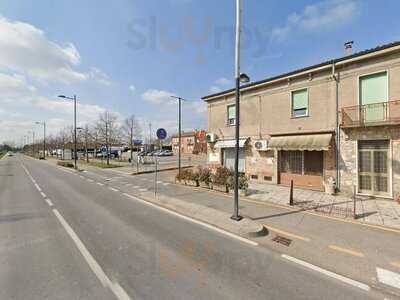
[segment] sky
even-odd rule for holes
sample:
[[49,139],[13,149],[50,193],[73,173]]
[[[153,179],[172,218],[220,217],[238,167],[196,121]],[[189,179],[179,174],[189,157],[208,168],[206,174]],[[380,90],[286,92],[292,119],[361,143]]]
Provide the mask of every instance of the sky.
[[[56,96],[62,94],[69,96],[76,94],[78,99],[78,125],[93,124],[101,113],[107,110],[116,114],[120,121],[133,114],[139,119],[144,131],[148,132],[151,122],[153,131],[162,126],[171,134],[177,131],[177,103],[169,96],[174,95],[187,99],[183,105],[183,128],[187,130],[207,128],[207,109],[200,97],[234,87],[234,44],[235,0],[55,0],[2,0],[0,7],[0,143],[8,141],[20,144],[29,131],[34,130],[39,138],[42,131],[36,121],[47,121],[48,134],[55,134],[65,127],[73,124],[73,104]],[[243,0],[243,27],[241,61],[241,69],[255,81],[344,55],[344,42],[354,40],[354,51],[359,51],[387,43],[400,40],[400,28],[397,15],[400,8],[399,0],[328,0],[322,1],[300,0]]]

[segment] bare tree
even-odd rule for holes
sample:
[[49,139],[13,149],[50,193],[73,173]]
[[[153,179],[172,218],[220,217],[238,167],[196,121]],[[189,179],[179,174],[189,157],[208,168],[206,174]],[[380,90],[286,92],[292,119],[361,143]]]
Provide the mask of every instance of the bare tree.
[[114,114],[107,111],[100,115],[96,125],[98,131],[101,139],[104,143],[106,147],[107,155],[107,165],[109,165],[110,155],[112,145],[119,142],[120,134],[120,129],[117,123],[118,116]]
[[134,144],[133,140],[135,139],[139,139],[140,138],[142,134],[142,130],[140,124],[133,114],[131,116],[125,119],[122,129],[123,131],[123,135],[126,140],[127,141],[130,148],[130,156],[131,162],[133,159],[133,152]]

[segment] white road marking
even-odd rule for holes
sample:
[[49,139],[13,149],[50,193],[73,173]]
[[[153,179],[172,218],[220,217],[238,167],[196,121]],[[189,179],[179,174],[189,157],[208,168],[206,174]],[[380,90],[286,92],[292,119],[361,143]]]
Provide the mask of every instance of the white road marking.
[[243,237],[234,234],[209,224],[186,216],[176,212],[147,201],[136,197],[126,193],[122,194],[134,200],[153,207],[157,209],[188,221],[207,228],[211,230],[215,231],[230,237],[241,241],[254,246],[258,246],[258,243]]
[[112,187],[109,187],[109,189],[115,192],[119,192],[119,190]]
[[158,184],[162,184],[164,182],[160,181],[157,181]]
[[169,184],[171,183],[166,183],[168,182],[162,184],[165,186],[171,185]]
[[78,236],[58,211],[57,209],[52,209],[53,212],[59,221],[71,238],[86,261],[93,272],[97,277],[100,281],[104,287],[110,288],[117,298],[121,300],[126,300],[131,299],[127,293],[124,290],[118,283],[114,283],[110,280],[101,267],[90,253]]
[[85,179],[85,177],[81,175],[79,176],[81,179]]
[[45,200],[50,207],[54,206],[53,205],[53,204],[50,199],[46,198]]
[[101,186],[105,186],[103,185],[105,184],[98,182],[96,184]]
[[133,188],[138,189],[136,188],[140,188],[140,186],[133,186]]
[[46,198],[47,197],[45,193],[44,192],[40,192],[43,198]]
[[87,179],[88,182],[93,182],[95,181],[91,179]]
[[41,192],[42,191],[38,184],[34,183],[36,184],[34,184],[38,191]]
[[145,192],[149,190],[145,188],[144,188],[139,189],[140,192]]
[[400,274],[387,270],[378,267],[376,268],[377,272],[378,280],[382,283],[390,286],[393,287],[400,289]]
[[281,257],[298,264],[323,274],[327,276],[331,277],[343,282],[361,289],[366,291],[370,291],[370,287],[369,286],[365,284],[346,277],[321,268],[299,259],[283,254],[282,253]]

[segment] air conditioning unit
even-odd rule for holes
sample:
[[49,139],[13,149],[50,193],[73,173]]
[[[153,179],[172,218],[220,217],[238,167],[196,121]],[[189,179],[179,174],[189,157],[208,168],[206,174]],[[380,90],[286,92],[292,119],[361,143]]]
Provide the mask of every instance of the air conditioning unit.
[[212,133],[207,133],[205,137],[205,138],[208,143],[212,143],[216,141],[216,138],[217,140],[216,134]]
[[268,150],[268,141],[266,140],[257,140],[254,145],[256,149],[256,150],[260,151],[264,151]]

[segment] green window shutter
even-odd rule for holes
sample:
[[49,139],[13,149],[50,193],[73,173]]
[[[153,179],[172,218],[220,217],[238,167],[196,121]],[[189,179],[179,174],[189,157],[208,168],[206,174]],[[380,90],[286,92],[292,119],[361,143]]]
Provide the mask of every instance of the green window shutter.
[[235,117],[236,112],[235,105],[230,105],[232,106],[228,106],[228,119],[234,119]]
[[307,89],[303,89],[305,90],[296,91],[292,92],[292,106],[293,110],[300,109],[307,109],[308,107],[308,93]]
[[387,78],[387,72],[383,72],[379,73],[360,77],[360,99],[361,105],[386,102],[388,101],[387,96],[387,89],[388,85]]

